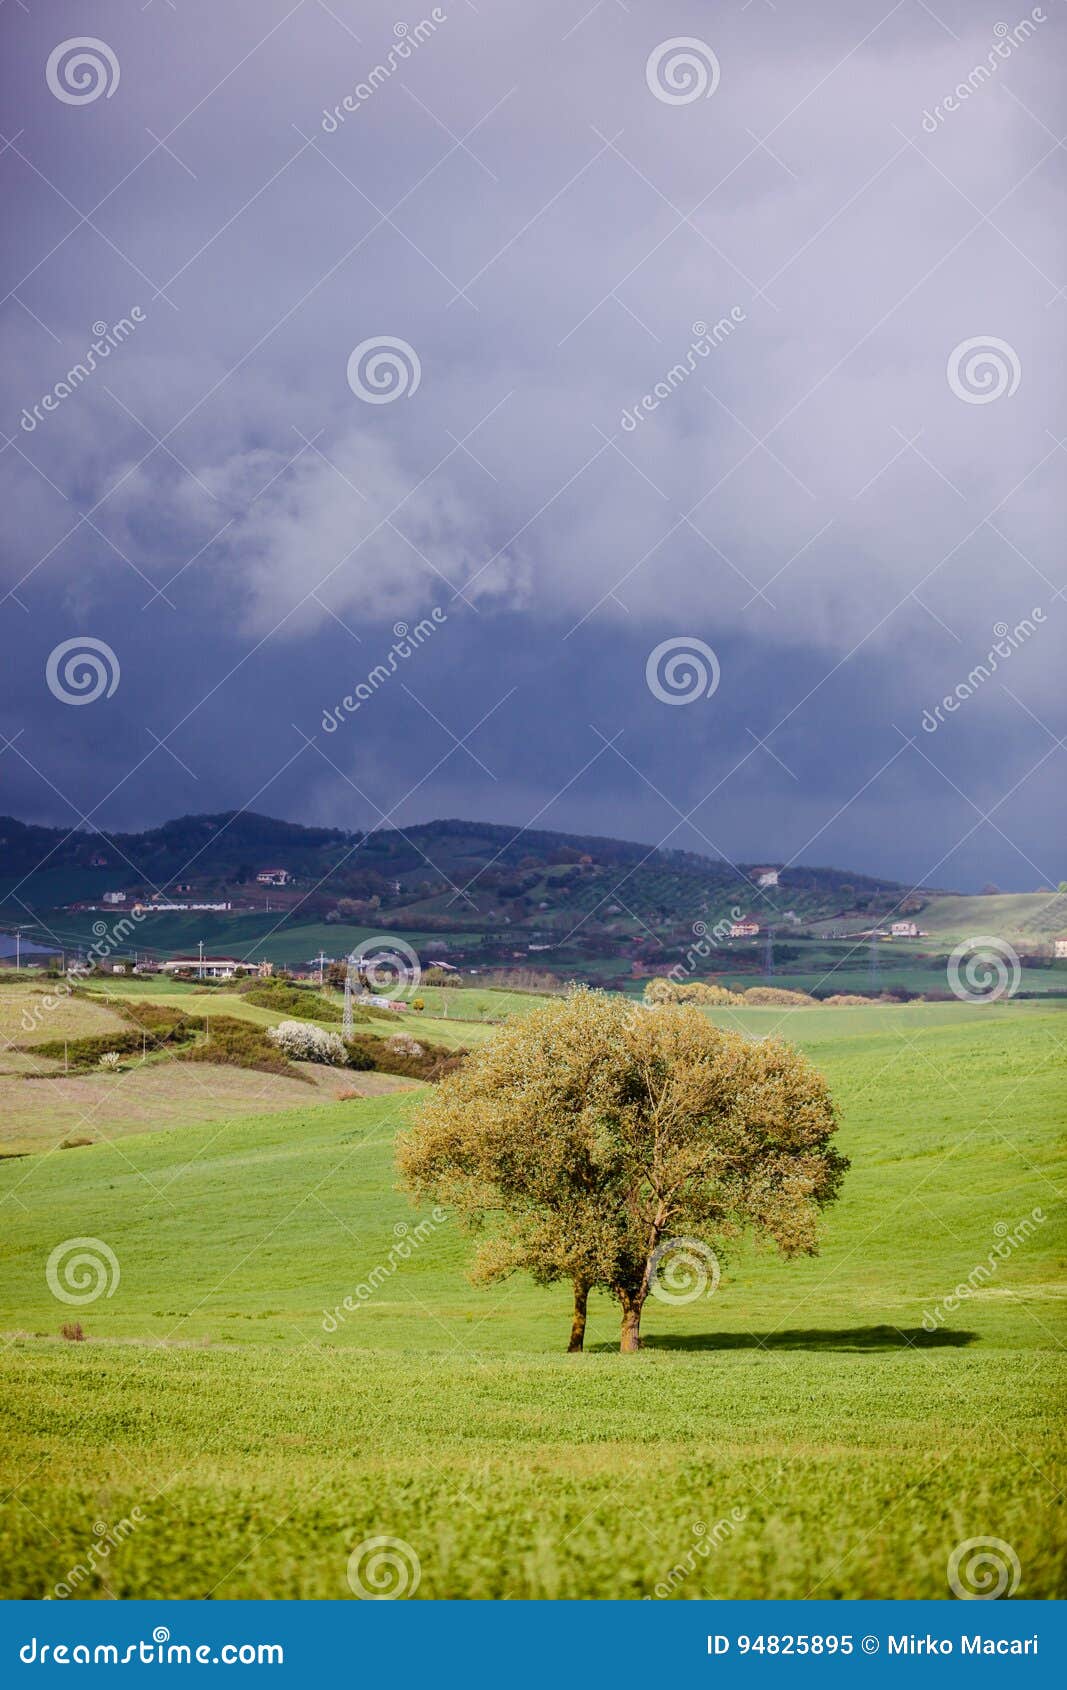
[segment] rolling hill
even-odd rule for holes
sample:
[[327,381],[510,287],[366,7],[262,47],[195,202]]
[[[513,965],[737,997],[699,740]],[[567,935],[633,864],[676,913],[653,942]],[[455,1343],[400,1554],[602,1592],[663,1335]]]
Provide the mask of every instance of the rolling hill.
[[[923,968],[968,934],[996,933],[1046,964],[1053,936],[1067,929],[1067,896],[1051,892],[966,898],[831,867],[788,865],[767,885],[764,864],[735,865],[690,852],[595,836],[450,820],[368,833],[308,827],[242,811],[180,818],[145,832],[113,835],[46,828],[0,818],[0,927],[25,926],[27,941],[77,953],[91,944],[105,893],[124,892],[126,912],[135,901],[230,905],[225,911],[152,909],[124,950],[158,957],[204,950],[299,967],[319,953],[340,957],[369,936],[398,931],[429,961],[437,954],[469,968],[514,967],[517,958],[558,975],[619,984],[636,973],[690,963],[695,938],[713,935],[701,968],[723,975],[804,976],[812,985],[833,976],[835,990],[870,970],[862,946],[833,944],[903,916],[922,927],[923,939],[894,947],[894,968]],[[728,927],[743,913],[759,922],[758,940],[731,938]],[[285,869],[287,884],[265,887],[255,878],[264,867]]]
[[[776,1010],[750,1012],[750,1030],[794,1037],[827,1074],[841,1113],[841,1148],[853,1161],[817,1258],[789,1262],[747,1245],[731,1252],[713,1296],[650,1308],[646,1351],[619,1357],[617,1308],[596,1297],[584,1356],[566,1356],[568,1287],[537,1288],[524,1275],[487,1290],[467,1280],[471,1244],[450,1218],[412,1209],[397,1189],[392,1145],[418,1095],[371,1098],[209,1122],[193,1117],[112,1143],[0,1163],[0,1199],[9,1197],[2,1260],[0,1399],[7,1430],[0,1463],[0,1592],[9,1597],[45,1597],[85,1556],[99,1523],[133,1519],[138,1527],[76,1592],[80,1597],[346,1597],[354,1547],[381,1534],[404,1540],[421,1565],[420,1598],[653,1597],[702,1527],[715,1547],[670,1597],[945,1597],[947,1557],[961,1540],[993,1533],[1019,1558],[1022,1597],[1055,1596],[1062,1588],[1062,1229],[1050,1200],[1062,1177],[1062,1007],[1032,1005],[800,1011],[784,1028]],[[73,1308],[49,1291],[45,1266],[63,1243],[91,1234],[122,1269],[112,1291]],[[86,1341],[64,1342],[58,1329],[77,1318]]]

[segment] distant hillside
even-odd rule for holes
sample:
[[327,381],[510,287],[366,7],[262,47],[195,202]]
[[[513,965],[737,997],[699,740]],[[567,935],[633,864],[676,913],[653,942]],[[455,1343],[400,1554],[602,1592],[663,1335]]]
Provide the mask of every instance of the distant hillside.
[[626,904],[636,899],[651,914],[698,916],[711,896],[728,894],[732,902],[832,914],[878,902],[901,890],[894,882],[831,868],[792,867],[781,871],[779,887],[767,891],[755,885],[756,865],[731,866],[695,853],[594,836],[450,819],[370,833],[308,827],[246,812],[182,817],[141,833],[109,835],[28,825],[13,818],[0,818],[0,900],[10,897],[19,880],[18,897],[31,906],[49,907],[100,898],[105,890],[125,890],[131,895],[173,894],[176,883],[200,896],[253,894],[260,870],[280,866],[293,879],[306,913],[324,915],[341,899],[378,900],[374,908],[419,906],[420,913],[439,914],[438,902],[455,911],[457,889],[468,914],[503,908],[512,919],[529,914],[531,903],[568,902],[570,909],[594,910],[613,880]]
[[[986,932],[1016,939],[1022,953],[1051,960],[1051,935],[1067,929],[1067,900],[1045,893],[969,899],[945,892],[915,892],[889,880],[829,867],[730,864],[691,852],[596,836],[451,819],[370,833],[299,825],[242,811],[180,818],[136,834],[71,833],[0,818],[0,930],[23,927],[22,942],[82,955],[101,931],[101,917],[128,913],[135,903],[156,907],[125,929],[124,950],[157,959],[197,950],[306,967],[319,953],[340,958],[373,934],[402,933],[426,963],[445,959],[468,971],[523,967],[617,986],[672,967],[723,978],[790,976],[803,983],[870,986],[878,968],[897,971],[895,983],[915,991],[943,988],[944,956],[959,937]],[[920,935],[893,942],[875,966],[865,933],[901,918],[916,922]],[[281,884],[265,884],[256,878],[265,870],[283,871]],[[759,931],[731,932],[743,914]]]

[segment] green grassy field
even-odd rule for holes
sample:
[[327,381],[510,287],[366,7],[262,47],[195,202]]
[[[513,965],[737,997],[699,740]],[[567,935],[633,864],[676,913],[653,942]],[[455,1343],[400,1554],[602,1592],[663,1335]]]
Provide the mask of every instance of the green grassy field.
[[[649,1302],[644,1353],[619,1357],[615,1306],[596,1299],[585,1356],[567,1358],[568,1294],[520,1280],[475,1290],[464,1277],[470,1246],[451,1223],[412,1209],[394,1187],[392,1139],[418,1097],[410,1093],[168,1129],[0,1165],[3,1208],[0,1394],[8,1433],[0,1458],[0,1590],[11,1597],[48,1595],[88,1553],[95,1531],[140,1510],[143,1521],[77,1593],[100,1596],[348,1596],[347,1557],[367,1537],[402,1537],[421,1561],[420,1597],[648,1596],[689,1562],[674,1597],[946,1596],[946,1558],[963,1538],[994,1535],[1011,1544],[1023,1567],[1019,1596],[1063,1594],[1063,1238],[1064,1008],[1034,1003],[956,1005],[710,1012],[758,1037],[776,1030],[808,1050],[832,1081],[852,1166],[818,1258],[790,1264],[746,1246],[730,1258],[715,1296],[677,1307]],[[121,1267],[112,1295],[69,1307],[47,1289],[46,1261],[63,1240],[89,1237],[106,1243]],[[975,1293],[947,1314],[944,1300],[1026,1216],[1030,1233]],[[90,1341],[63,1342],[59,1326],[78,1318]],[[706,1558],[688,1553],[714,1533]]]

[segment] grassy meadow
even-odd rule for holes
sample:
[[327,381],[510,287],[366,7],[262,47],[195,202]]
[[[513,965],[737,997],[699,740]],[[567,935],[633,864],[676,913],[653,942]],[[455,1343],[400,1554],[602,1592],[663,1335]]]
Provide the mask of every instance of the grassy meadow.
[[[593,1299],[585,1356],[565,1356],[570,1297],[520,1278],[486,1290],[468,1283],[469,1240],[396,1191],[392,1144],[418,1100],[418,1087],[333,1103],[304,1085],[301,1104],[203,1121],[194,1110],[113,1142],[1,1162],[0,1394],[7,1434],[0,1457],[0,1590],[7,1596],[46,1596],[87,1556],[97,1523],[141,1522],[77,1592],[91,1596],[348,1597],[347,1556],[369,1536],[403,1538],[422,1564],[418,1597],[653,1597],[680,1564],[673,1597],[947,1596],[945,1561],[961,1539],[993,1535],[1011,1544],[1021,1563],[1020,1597],[1064,1592],[1062,1187],[1067,1007],[1018,1003],[709,1010],[716,1023],[794,1039],[828,1075],[840,1110],[840,1147],[853,1159],[840,1202],[827,1215],[821,1256],[791,1263],[746,1245],[729,1256],[716,1294],[678,1307],[649,1301],[642,1354],[619,1357],[615,1305]],[[102,1240],[120,1265],[119,1282],[86,1306],[67,1306],[48,1290],[45,1265],[58,1244],[78,1237]],[[955,1310],[944,1301],[1029,1216],[1028,1235]],[[64,1341],[59,1328],[75,1318],[88,1341]],[[470,1023],[465,1043],[492,1032]],[[710,1554],[688,1553],[714,1533]]]

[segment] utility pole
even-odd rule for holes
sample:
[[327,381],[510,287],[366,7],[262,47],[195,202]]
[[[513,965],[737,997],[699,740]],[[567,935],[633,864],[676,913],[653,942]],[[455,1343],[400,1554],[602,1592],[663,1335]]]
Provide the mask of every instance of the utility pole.
[[773,928],[768,926],[765,934],[764,949],[764,968],[766,978],[770,979],[773,974]]
[[325,958],[323,953],[320,948],[320,953],[315,960],[318,964],[318,984],[321,990],[324,983],[324,968]]
[[869,943],[869,984],[873,987],[877,987],[879,982],[878,938],[876,934],[872,933]]
[[198,978],[203,979],[203,963],[204,941],[200,939],[199,944],[199,953]]
[[351,962],[351,956],[347,958],[344,988],[344,1001],[342,1027],[342,1038],[349,1041],[353,1033],[353,996]]

